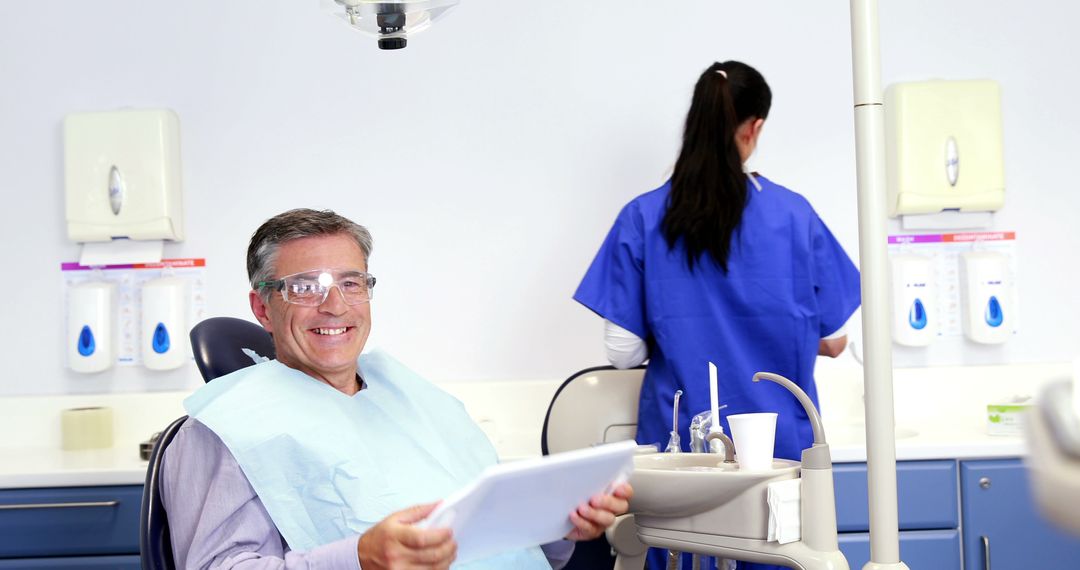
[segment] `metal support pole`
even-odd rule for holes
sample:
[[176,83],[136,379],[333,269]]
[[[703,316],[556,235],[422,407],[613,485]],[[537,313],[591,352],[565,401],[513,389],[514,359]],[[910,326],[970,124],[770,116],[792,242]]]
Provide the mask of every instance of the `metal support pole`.
[[880,70],[879,30],[877,0],[851,0],[852,49],[854,90],[863,335],[864,339],[864,377],[870,524],[871,558],[863,570],[890,569],[908,569],[899,557],[899,547],[890,315],[889,310],[889,271],[887,250],[884,115]]

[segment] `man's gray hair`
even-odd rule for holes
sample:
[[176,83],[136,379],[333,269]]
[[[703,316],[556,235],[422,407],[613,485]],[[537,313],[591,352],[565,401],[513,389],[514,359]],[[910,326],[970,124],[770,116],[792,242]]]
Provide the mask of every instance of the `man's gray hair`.
[[307,237],[345,234],[354,239],[363,252],[365,260],[370,259],[373,243],[370,232],[364,227],[330,210],[293,209],[272,217],[261,225],[252,236],[247,252],[247,272],[252,289],[258,290],[264,301],[269,301],[272,290],[267,288],[259,289],[257,283],[274,279],[276,258],[281,245],[290,241]]

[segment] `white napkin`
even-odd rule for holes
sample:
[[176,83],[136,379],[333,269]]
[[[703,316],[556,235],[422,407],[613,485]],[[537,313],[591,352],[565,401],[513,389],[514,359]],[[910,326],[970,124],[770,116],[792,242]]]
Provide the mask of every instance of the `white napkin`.
[[163,240],[135,240],[124,238],[120,238],[104,242],[84,242],[80,255],[80,265],[89,266],[100,266],[137,263],[160,263],[163,258]]
[[767,500],[769,512],[768,541],[777,541],[780,545],[801,540],[801,478],[772,482],[768,485]]

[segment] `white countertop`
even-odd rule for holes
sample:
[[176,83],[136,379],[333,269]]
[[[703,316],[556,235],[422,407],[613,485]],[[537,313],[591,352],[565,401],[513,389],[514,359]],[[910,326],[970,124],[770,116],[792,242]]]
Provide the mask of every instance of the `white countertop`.
[[[0,468],[0,489],[143,484],[148,463],[139,458],[139,444],[185,413],[181,402],[188,392],[154,392],[152,393],[45,396],[0,398]],[[61,410],[88,406],[103,406],[113,410],[113,446],[107,449],[68,451],[61,450]]]
[[[185,392],[138,394],[0,398],[0,432],[6,435],[0,448],[0,489],[21,488],[143,484],[147,463],[139,458],[137,445],[184,413],[181,404]],[[1018,391],[1013,378],[1025,378],[1024,390],[1034,390],[1035,379],[1046,379],[1069,370],[1065,365],[1027,365],[1021,372],[1015,367],[985,367],[963,370],[908,369],[896,371],[897,460],[964,459],[1022,457],[1027,451],[1022,437],[990,436],[985,431],[985,403]],[[441,386],[463,401],[468,411],[493,442],[501,459],[505,461],[540,455],[540,432],[547,406],[561,381],[509,381],[445,384]],[[866,461],[861,409],[861,386],[857,386],[860,371],[827,370],[818,374],[826,432],[834,463]],[[65,408],[106,404],[114,409],[114,448],[94,451],[61,451],[58,414]]]
[[[1026,446],[1021,436],[990,436],[983,427],[938,426],[896,439],[896,460],[967,459],[1019,457],[1026,455]],[[853,434],[863,429],[862,425],[852,425],[837,429],[824,428],[834,463],[866,461],[865,436]]]
[[0,465],[0,488],[30,488],[119,485],[140,485],[144,483],[148,463],[140,459],[137,447],[114,448],[109,449],[80,451],[63,451],[59,449],[31,448],[0,448],[0,453],[5,459]]
[[[0,488],[25,488],[143,484],[147,463],[139,458],[137,444],[103,450],[63,451],[57,448],[0,448],[0,455],[6,459],[0,464]],[[976,429],[954,429],[947,431],[921,433],[897,440],[896,452],[897,460],[962,459],[1020,457],[1027,452],[1021,437],[990,436]],[[830,436],[830,429],[826,427],[826,437],[829,441],[834,462],[860,462],[866,459],[865,445],[861,436],[854,436],[855,429],[850,425],[835,430],[836,436]],[[503,461],[539,455],[538,430],[535,438],[520,437],[502,440],[498,450]]]

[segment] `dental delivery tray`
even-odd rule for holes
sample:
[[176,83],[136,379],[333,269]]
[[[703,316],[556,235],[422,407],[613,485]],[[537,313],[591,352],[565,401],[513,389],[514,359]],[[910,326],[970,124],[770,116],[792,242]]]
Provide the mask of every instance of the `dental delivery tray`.
[[458,546],[456,563],[467,563],[508,551],[532,547],[562,539],[571,531],[570,513],[594,495],[611,489],[628,478],[633,468],[633,456],[638,444],[630,440],[530,459],[490,466],[471,484],[448,497],[425,519],[416,524],[422,528],[452,528]]

